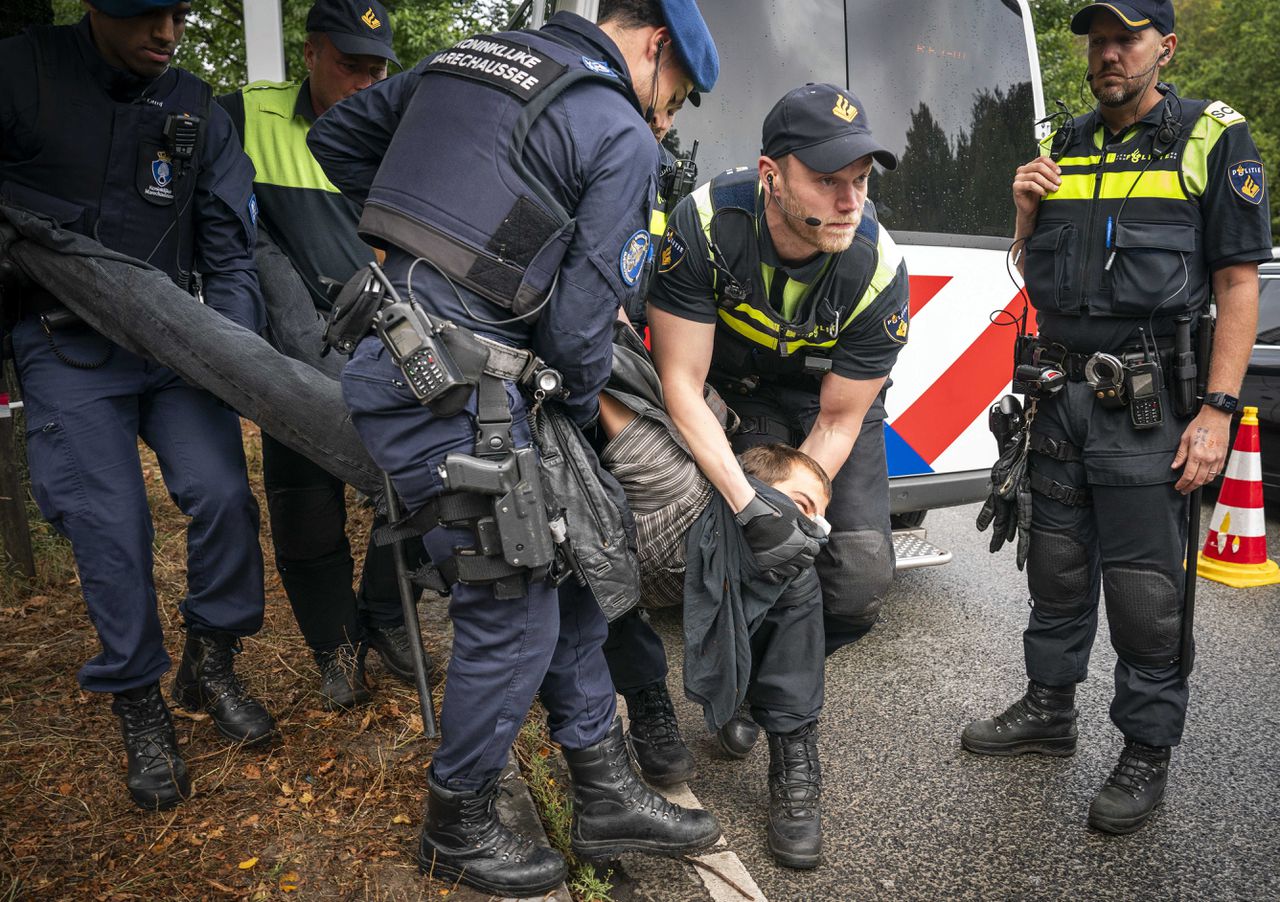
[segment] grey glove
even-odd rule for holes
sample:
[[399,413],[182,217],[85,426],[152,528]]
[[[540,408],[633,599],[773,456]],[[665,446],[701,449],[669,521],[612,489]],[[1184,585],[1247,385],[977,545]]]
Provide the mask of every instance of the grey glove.
[[1009,436],[991,473],[992,491],[979,513],[975,524],[981,532],[989,526],[994,527],[989,549],[994,554],[1007,542],[1012,543],[1017,540],[1016,563],[1019,570],[1024,568],[1029,548],[1032,502],[1027,467],[1027,450],[1024,431],[1019,430]]
[[804,519],[794,505],[787,505],[790,509],[784,512],[771,501],[757,493],[750,503],[734,517],[743,530],[744,536],[766,580],[776,584],[796,576],[812,565],[820,549],[820,543],[803,528],[798,521]]

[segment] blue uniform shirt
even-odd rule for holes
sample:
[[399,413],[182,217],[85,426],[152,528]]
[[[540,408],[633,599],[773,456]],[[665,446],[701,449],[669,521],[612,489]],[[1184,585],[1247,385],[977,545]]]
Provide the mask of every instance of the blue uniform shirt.
[[[531,171],[578,223],[560,270],[556,287],[537,321],[493,322],[510,319],[512,314],[462,286],[458,295],[430,266],[419,264],[413,271],[414,296],[433,312],[508,344],[530,348],[562,373],[572,396],[568,403],[578,422],[590,422],[598,410],[597,396],[612,367],[611,335],[616,313],[639,289],[639,268],[631,265],[639,243],[648,246],[647,226],[656,186],[659,150],[632,90],[625,94],[603,83],[583,82],[556,98],[530,128],[524,158]],[[315,122],[307,142],[328,176],[348,197],[364,203],[384,155],[418,85],[413,71],[392,77],[336,104]],[[561,12],[544,27],[544,33],[609,66],[629,84],[630,76],[619,49],[597,26],[575,15]],[[393,248],[387,252],[386,270],[401,291],[406,290],[413,256]],[[425,171],[433,164],[425,158],[420,162]]]

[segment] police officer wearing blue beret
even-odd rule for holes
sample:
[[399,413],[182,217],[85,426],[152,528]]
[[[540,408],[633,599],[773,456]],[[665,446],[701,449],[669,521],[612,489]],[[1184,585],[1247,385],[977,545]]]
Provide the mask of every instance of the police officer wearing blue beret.
[[[143,808],[166,808],[190,794],[190,782],[157,681],[169,669],[152,575],[153,530],[137,448],[140,437],[156,452],[170,494],[188,517],[188,591],[180,606],[187,640],[173,695],[184,708],[208,710],[218,731],[235,743],[267,742],[276,732],[271,716],[242,686],[231,664],[240,640],[261,627],[264,597],[257,506],[248,485],[238,417],[205,392],[186,384],[170,371],[115,345],[72,318],[48,292],[30,288],[22,299],[11,337],[26,406],[31,483],[41,511],[72,544],[88,610],[103,647],[78,673],[84,689],[113,693],[128,756],[128,789]],[[194,293],[201,275],[205,303],[255,332],[262,327],[262,304],[252,258],[255,233],[252,166],[237,147],[231,124],[202,80],[170,65],[191,4],[134,0],[97,0],[76,26],[34,28],[0,43],[0,200],[50,217],[66,228],[151,264]]]
[[[967,751],[990,755],[1074,755],[1078,739],[1076,685],[1086,679],[1103,596],[1116,656],[1110,718],[1125,740],[1115,767],[1089,805],[1088,824],[1105,833],[1129,833],[1141,828],[1164,798],[1172,750],[1181,740],[1187,713],[1192,646],[1182,644],[1190,494],[1216,476],[1226,459],[1231,420],[1257,329],[1258,263],[1272,258],[1265,171],[1244,115],[1222,102],[1183,98],[1160,78],[1178,48],[1173,4],[1167,0],[1119,0],[1086,4],[1071,18],[1072,31],[1088,37],[1087,80],[1097,108],[1060,124],[1036,158],[1018,168],[1012,186],[1017,215],[1015,238],[1039,331],[1018,362],[1057,369],[1068,378],[1059,390],[1030,400],[1028,469],[1031,512],[1025,557],[1032,608],[1023,640],[1028,688],[1006,711],[967,725],[960,740]],[[1189,351],[1203,336],[1212,353],[1197,362]],[[1209,341],[1206,310],[1213,299],[1218,323]],[[1196,403],[1196,379],[1206,387],[1202,405]]]
[[[583,426],[598,417],[598,394],[611,372],[613,324],[619,307],[637,291],[652,242],[647,227],[658,169],[657,146],[646,120],[715,82],[715,48],[693,0],[605,0],[599,26],[569,13],[556,14],[541,31],[474,36],[334,106],[313,125],[307,141],[333,183],[364,206],[359,232],[386,252],[386,275],[403,304],[382,338],[364,338],[342,376],[355,427],[410,509],[430,525],[425,549],[450,580],[454,641],[441,717],[442,741],[431,763],[419,858],[422,868],[500,896],[545,893],[565,877],[561,856],[501,826],[494,809],[499,775],[536,692],[548,712],[551,735],[564,751],[574,784],[573,848],[580,857],[600,860],[631,850],[676,856],[714,844],[720,828],[711,814],[673,806],[641,782],[629,762],[602,648],[607,623],[595,602],[571,580],[558,589],[547,579],[547,525],[531,446],[529,376],[542,362],[562,373],[567,411]],[[454,361],[469,387],[444,391],[438,351],[424,345],[422,312],[435,323],[450,321]],[[483,493],[481,473],[497,485],[519,466],[520,480],[507,494]]]

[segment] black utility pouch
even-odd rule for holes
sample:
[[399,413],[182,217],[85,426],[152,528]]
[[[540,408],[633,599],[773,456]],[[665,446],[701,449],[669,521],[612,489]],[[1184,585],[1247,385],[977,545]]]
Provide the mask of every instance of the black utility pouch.
[[373,321],[384,300],[385,290],[369,267],[361,267],[337,292],[327,318],[323,339],[326,347],[325,354],[330,348],[350,357],[362,339],[371,333]]

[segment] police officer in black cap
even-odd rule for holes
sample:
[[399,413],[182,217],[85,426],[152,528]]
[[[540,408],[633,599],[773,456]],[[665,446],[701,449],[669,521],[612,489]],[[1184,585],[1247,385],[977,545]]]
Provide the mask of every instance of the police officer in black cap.
[[[600,26],[568,13],[556,14],[541,31],[474,36],[336,105],[316,122],[307,141],[331,180],[364,207],[359,232],[386,252],[386,273],[402,305],[383,309],[382,337],[364,338],[342,376],[356,428],[409,507],[430,527],[424,545],[450,581],[454,639],[441,717],[442,741],[432,760],[419,860],[423,868],[497,895],[528,895],[548,891],[566,875],[561,857],[502,826],[494,812],[498,779],[535,692],[548,710],[552,738],[563,748],[574,785],[573,849],[581,857],[600,860],[631,850],[676,856],[713,844],[720,830],[711,814],[673,806],[640,782],[629,761],[601,648],[607,625],[596,603],[571,580],[557,589],[547,578],[550,543],[529,426],[529,406],[542,390],[537,357],[562,375],[568,413],[585,426],[598,416],[597,395],[610,374],[614,316],[638,287],[651,245],[647,226],[657,171],[657,147],[646,120],[661,103],[712,87],[717,71],[714,44],[692,0],[660,0],[638,18],[636,0],[601,4]],[[459,371],[446,374],[439,348],[447,333]],[[433,332],[443,320],[469,332]]]
[[[1189,662],[1180,659],[1189,493],[1216,477],[1227,455],[1231,416],[1255,337],[1258,296],[1257,263],[1271,258],[1266,183],[1262,164],[1244,116],[1224,103],[1182,98],[1160,76],[1175,54],[1174,11],[1169,0],[1125,0],[1085,5],[1072,17],[1072,30],[1088,37],[1088,83],[1099,105],[1086,115],[1065,121],[1015,177],[1016,243],[1030,300],[1037,310],[1038,335],[1018,362],[1062,370],[1070,380],[1059,392],[1033,400],[1029,458],[1031,513],[1026,559],[1032,610],[1023,643],[1029,684],[1025,694],[1003,713],[968,725],[961,736],[964,749],[988,755],[1073,755],[1077,744],[1075,685],[1085,679],[1103,588],[1116,660],[1111,719],[1125,739],[1117,765],[1090,805],[1088,823],[1097,830],[1124,834],[1141,828],[1164,796],[1171,750],[1181,740],[1187,707]],[[1217,313],[1202,408],[1195,404],[1195,366],[1189,366],[1190,329],[1213,298]]]
[[[300,82],[255,82],[218,100],[229,112],[256,171],[254,189],[259,205],[259,265],[272,339],[284,353],[308,341],[319,352],[316,321],[332,307],[321,277],[344,282],[374,254],[355,232],[360,210],[329,181],[305,144],[312,122],[337,102],[386,78],[389,63],[399,62],[392,47],[392,21],[384,6],[374,0],[317,0],[307,16],[304,55],[309,75]],[[404,622],[390,547],[369,542],[358,593],[352,591],[354,565],[346,531],[345,484],[314,463],[264,432],[262,437],[264,482],[277,568],[295,617],[320,669],[320,694],[329,707],[348,708],[371,699],[365,671],[365,653],[371,644],[395,677],[412,684],[411,636]],[[293,275],[302,280],[310,300],[306,310],[291,310]]]
[[[135,803],[145,808],[167,808],[189,794],[190,784],[158,682],[171,663],[165,651],[152,576],[152,525],[136,447],[139,436],[155,450],[170,494],[191,520],[188,530],[188,592],[180,607],[187,635],[173,696],[184,708],[208,710],[218,731],[237,744],[267,742],[275,733],[273,718],[242,686],[231,664],[241,638],[260,629],[263,611],[263,579],[257,507],[248,485],[238,417],[208,394],[184,383],[169,370],[121,349],[69,317],[50,294],[34,288],[23,297],[11,338],[25,398],[32,488],[42,512],[72,543],[87,606],[103,648],[78,673],[84,689],[114,693],[128,755],[128,786]],[[202,275],[204,302],[250,330],[262,328],[262,303],[253,266],[255,204],[252,166],[237,146],[229,117],[211,101],[209,85],[170,64],[191,4],[140,0],[96,0],[76,26],[38,27],[0,43],[0,200],[49,216],[63,226],[151,264],[194,293]]]
[[[865,196],[873,161],[892,169],[897,160],[873,138],[864,106],[846,90],[830,84],[810,84],[787,93],[771,110],[763,125],[763,152],[755,168],[729,171],[700,187],[676,208],[657,254],[657,273],[648,303],[655,358],[670,413],[703,471],[732,506],[758,559],[798,573],[815,559],[822,587],[827,654],[861,637],[876,620],[880,595],[893,576],[883,423],[883,393],[888,374],[907,339],[907,278],[902,256]],[[733,452],[774,441],[795,445],[815,459],[832,479],[834,491],[827,515],[834,530],[821,554],[797,523],[795,509],[784,510],[754,492]],[[791,737],[771,736],[771,749],[786,780],[803,781],[807,775],[781,769],[781,760],[816,763],[816,737],[807,732]],[[734,757],[747,756],[758,738],[758,726],[745,716],[731,720],[717,735],[723,751]],[[743,421],[731,445],[703,397],[703,381],[714,386]]]

